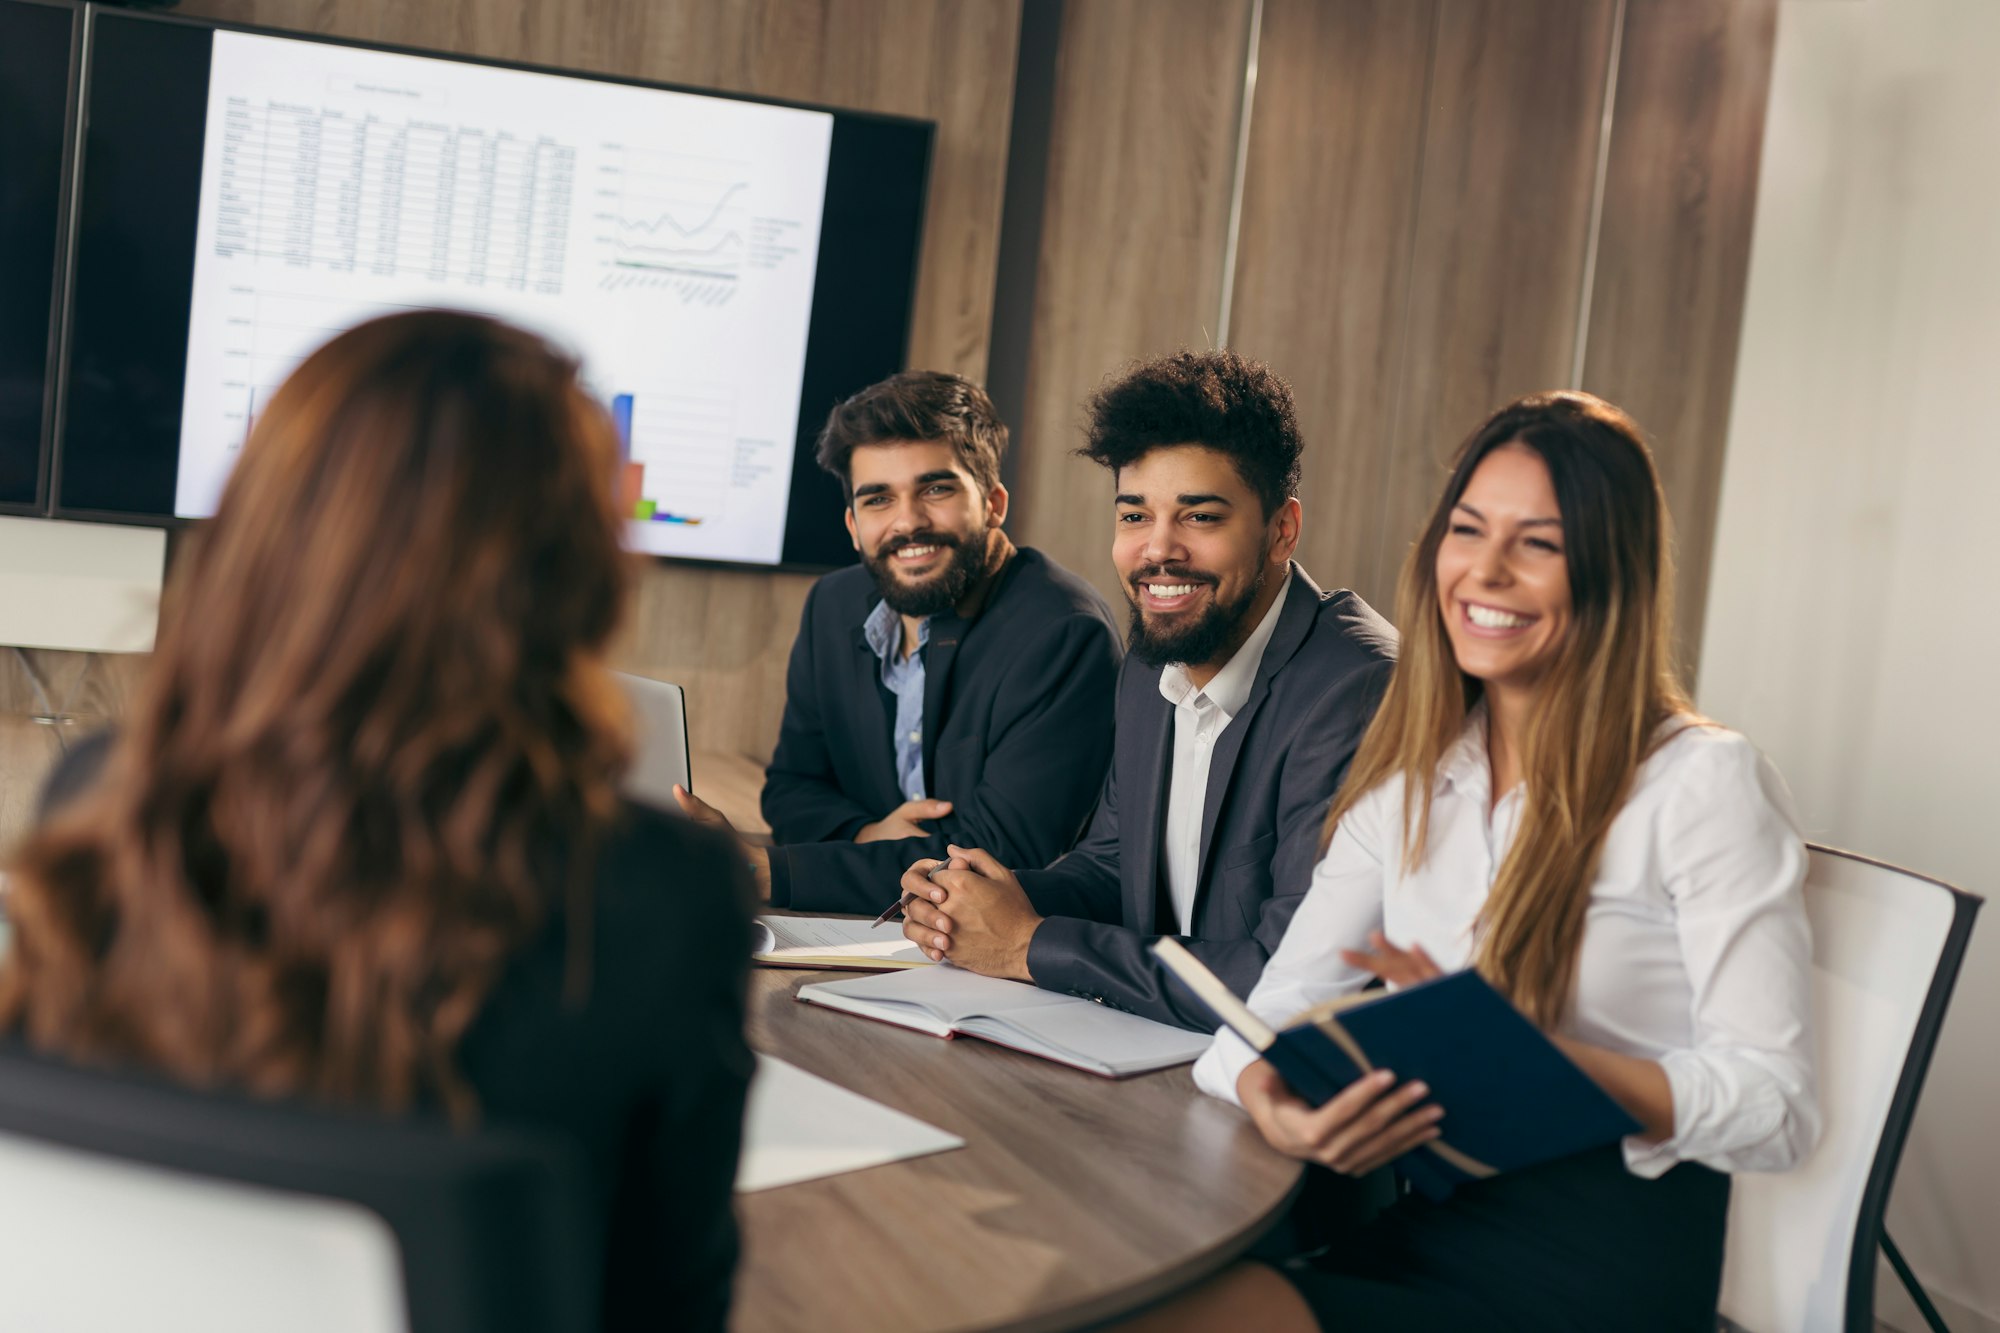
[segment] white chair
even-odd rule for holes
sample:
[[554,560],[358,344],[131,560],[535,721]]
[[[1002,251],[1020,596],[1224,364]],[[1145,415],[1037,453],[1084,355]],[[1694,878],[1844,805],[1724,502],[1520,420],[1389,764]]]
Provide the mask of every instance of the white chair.
[[596,1325],[601,1248],[578,1154],[567,1142],[507,1130],[458,1135],[437,1124],[206,1095],[150,1079],[82,1070],[27,1054],[9,1041],[0,1046],[0,1329],[56,1333],[484,1333],[585,1330]]
[[1846,852],[1812,846],[1804,897],[1813,935],[1813,1003],[1823,1137],[1812,1155],[1796,1170],[1779,1174],[1742,1173],[1733,1178],[1721,1311],[1724,1327],[1759,1333],[1871,1333],[1877,1247],[1885,1247],[1921,1307],[1927,1303],[1887,1238],[1882,1219],[1894,1176],[1980,899],[1933,879]]
[[692,791],[684,693],[680,686],[642,676],[614,672],[631,703],[634,715],[636,747],[633,764],[624,783],[629,796],[671,812],[678,809],[671,790],[676,783]]

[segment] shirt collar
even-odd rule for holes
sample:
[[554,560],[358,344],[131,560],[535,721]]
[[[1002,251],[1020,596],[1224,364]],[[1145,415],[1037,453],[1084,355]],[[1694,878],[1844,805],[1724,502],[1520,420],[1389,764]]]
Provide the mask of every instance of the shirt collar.
[[[901,658],[902,623],[900,615],[883,600],[878,601],[862,626],[864,637],[870,647],[885,664],[892,665]],[[931,617],[927,616],[919,619],[918,646],[920,650],[928,641]]]
[[1457,790],[1482,807],[1490,800],[1492,777],[1486,731],[1487,713],[1485,702],[1481,698],[1469,709],[1460,735],[1440,760],[1433,791],[1440,794],[1448,790]]
[[[1439,763],[1433,789],[1436,794],[1455,789],[1483,806],[1491,801],[1492,772],[1487,737],[1487,708],[1483,698],[1476,701],[1469,710],[1460,736],[1446,752]],[[1654,751],[1683,728],[1693,724],[1687,716],[1675,715],[1663,720],[1654,733]]]
[[1164,698],[1176,705],[1194,705],[1199,697],[1205,697],[1232,718],[1248,701],[1262,657],[1274,633],[1289,590],[1290,578],[1288,568],[1277,597],[1242,645],[1204,687],[1195,688],[1182,663],[1171,663],[1162,669],[1159,688]]

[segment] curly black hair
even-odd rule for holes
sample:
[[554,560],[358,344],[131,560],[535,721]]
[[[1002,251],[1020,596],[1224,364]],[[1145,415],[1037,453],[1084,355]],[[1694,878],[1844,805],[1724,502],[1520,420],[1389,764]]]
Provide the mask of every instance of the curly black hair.
[[1266,365],[1225,349],[1206,352],[1187,351],[1133,366],[1123,377],[1106,384],[1088,401],[1087,443],[1074,452],[1116,472],[1158,446],[1195,443],[1228,455],[1245,482],[1258,494],[1267,518],[1298,491],[1303,446],[1289,384]]

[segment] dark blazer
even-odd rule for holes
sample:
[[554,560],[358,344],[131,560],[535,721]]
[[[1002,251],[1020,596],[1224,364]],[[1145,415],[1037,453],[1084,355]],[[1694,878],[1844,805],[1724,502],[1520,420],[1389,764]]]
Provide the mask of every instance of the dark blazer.
[[[1392,672],[1396,631],[1351,591],[1323,592],[1294,564],[1290,588],[1244,707],[1220,734],[1212,756],[1203,811],[1199,880],[1186,946],[1238,994],[1247,996],[1305,894],[1315,865],[1322,822]],[[1127,660],[1118,686],[1116,754],[1091,828],[1073,851],[1046,869],[1018,874],[1042,921],[1030,944],[1027,967],[1038,985],[1085,997],[1160,1021],[1203,1030],[1215,1025],[1205,1008],[1168,979],[1146,947],[1161,933],[1162,842],[1173,748],[1173,708],[1159,691],[1160,669]]]
[[904,803],[894,764],[893,708],[862,626],[879,599],[872,577],[862,565],[826,574],[809,593],[790,660],[783,725],[762,793],[761,807],[772,829],[771,900],[773,907],[875,914],[895,898],[901,874],[918,858],[944,856],[947,843],[984,848],[1007,862],[1044,865],[1072,847],[1088,821],[1111,756],[1114,688],[1122,649],[1109,609],[1092,587],[1031,548],[1020,548],[1001,571],[974,620],[949,612],[933,617],[924,657],[923,764],[927,794],[954,803],[951,815],[929,824],[929,836],[856,844],[853,833]]
[[[627,802],[596,852],[591,894],[589,989],[581,1006],[564,1001],[568,933],[556,869],[548,925],[505,970],[458,1049],[456,1064],[477,1095],[485,1122],[563,1132],[582,1148],[606,1224],[604,1327],[611,1329],[723,1329],[738,1250],[732,1193],[752,1058],[744,1037],[752,888],[732,840],[650,807]],[[50,780],[43,809],[56,807],[91,785],[110,746],[106,736],[85,741],[69,754]]]

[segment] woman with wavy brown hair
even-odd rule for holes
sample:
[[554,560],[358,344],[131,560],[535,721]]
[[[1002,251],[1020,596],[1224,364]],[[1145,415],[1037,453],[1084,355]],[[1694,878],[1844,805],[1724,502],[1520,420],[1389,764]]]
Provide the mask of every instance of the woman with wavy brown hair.
[[[1398,986],[1476,967],[1642,1127],[1622,1143],[1464,1185],[1443,1203],[1411,1194],[1313,1261],[1237,1267],[1156,1316],[1151,1326],[1283,1329],[1714,1329],[1730,1171],[1788,1169],[1817,1136],[1808,1010],[1809,945],[1801,892],[1806,858],[1781,780],[1747,740],[1696,715],[1676,679],[1671,656],[1671,561],[1666,506],[1650,453],[1630,416],[1588,393],[1537,393],[1500,409],[1469,437],[1400,578],[1400,660],[1333,808],[1311,887],[1248,1003],[1273,1023],[1380,979]],[[1225,1031],[1195,1067],[1203,1090],[1243,1105],[1273,1148],[1348,1175],[1364,1174],[1450,1135],[1450,1122],[1422,1085],[1379,1070],[1311,1108],[1243,1041]]]
[[751,1059],[743,1039],[748,876],[725,841],[617,795],[628,747],[622,697],[602,662],[630,581],[611,490],[616,453],[610,422],[579,386],[576,364],[528,333],[475,315],[419,311],[372,321],[334,339],[299,366],[258,420],[212,522],[193,534],[170,586],[152,670],[121,735],[78,747],[51,781],[52,814],[14,860],[8,905],[15,945],[0,967],[0,1028],[40,1052],[92,1064],[150,1069],[214,1090],[553,1128],[573,1136],[589,1155],[607,1215],[606,1323],[720,1327],[736,1251],[730,1192]]

